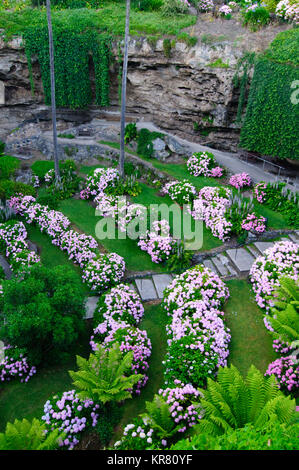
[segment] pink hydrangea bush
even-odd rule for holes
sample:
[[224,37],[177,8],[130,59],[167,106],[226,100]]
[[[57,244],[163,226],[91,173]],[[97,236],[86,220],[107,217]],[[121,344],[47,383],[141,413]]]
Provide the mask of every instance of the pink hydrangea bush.
[[90,430],[98,424],[100,404],[96,404],[90,399],[84,400],[80,400],[75,391],[76,390],[72,390],[56,395],[46,402],[44,406],[44,414],[41,419],[43,420],[46,426],[46,432],[57,429],[66,435],[64,439],[60,444],[61,448],[66,448],[71,450],[79,443],[81,435],[84,431]]
[[165,400],[167,404],[169,404],[171,415],[175,423],[181,427],[177,431],[183,433],[189,428],[195,425],[204,413],[202,407],[198,404],[202,395],[195,387],[190,384],[184,384],[177,380],[176,381],[176,386],[173,388],[160,389],[158,393]]
[[264,181],[257,183],[254,187],[253,192],[254,196],[257,200],[259,203],[263,204],[266,200],[266,195],[267,197],[266,191],[267,185]]
[[[298,281],[299,254],[298,249],[298,245],[289,241],[281,241],[276,243],[273,247],[266,249],[263,254],[256,259],[251,268],[250,273],[250,278],[255,295],[256,301],[261,308],[265,308],[268,314],[270,309],[274,304],[274,300],[272,296],[273,292],[279,285],[279,281],[282,276],[287,276]],[[267,320],[265,325],[269,327]]]
[[111,253],[107,254],[100,254],[95,258],[91,259],[89,263],[84,267],[82,278],[85,283],[89,286],[92,291],[101,292],[115,285],[120,282],[124,275],[125,271],[125,263],[122,257],[115,253]]
[[207,12],[213,10],[214,5],[213,0],[199,0],[197,4],[198,10],[201,12]]
[[262,216],[258,217],[255,213],[251,213],[247,215],[247,217],[242,221],[241,226],[241,228],[247,231],[249,231],[259,233],[263,233],[266,229],[266,218]]
[[282,357],[269,364],[265,376],[269,376],[274,375],[276,378],[280,388],[284,391],[288,393],[296,394],[298,392],[299,384],[299,369],[298,360],[297,362],[290,356]]
[[217,166],[215,158],[213,154],[208,152],[198,152],[200,153],[195,153],[188,159],[187,163],[187,167],[190,174],[194,176],[217,177],[221,177],[223,174],[223,170],[221,167]]
[[124,322],[130,325],[135,326],[140,323],[144,313],[144,308],[138,294],[126,284],[120,284],[100,297],[94,316],[99,323],[106,321],[108,327],[112,328],[112,322]]
[[290,22],[294,22],[295,24],[299,24],[299,5],[295,3],[290,4],[289,0],[281,0],[277,5],[276,7],[275,14],[279,17],[284,19]]
[[185,179],[181,181],[173,181],[166,183],[162,189],[162,193],[169,195],[170,198],[176,202],[181,206],[190,202],[193,200],[197,193],[196,188],[190,183]]
[[229,184],[234,187],[238,189],[244,188],[245,187],[249,187],[252,185],[252,181],[250,177],[247,173],[243,172],[243,173],[233,175],[230,177]]
[[15,378],[19,379],[22,382],[27,382],[36,372],[36,368],[30,365],[26,356],[25,351],[15,347],[8,345],[4,347],[4,358],[0,362],[0,382],[6,382],[10,381]]
[[231,14],[232,14],[232,10],[230,6],[228,5],[222,5],[219,9],[218,11],[219,13],[222,17],[226,17],[230,18]]
[[96,253],[98,249],[98,245],[96,241],[93,237],[84,234],[80,234],[73,230],[68,230],[61,236],[60,241],[60,248],[68,254],[70,260],[72,260],[76,263],[83,269],[92,259],[96,257]]
[[211,230],[213,235],[223,241],[228,240],[232,227],[232,223],[226,219],[226,211],[230,204],[229,198],[231,193],[231,190],[227,188],[209,187],[205,187],[200,190],[197,198],[193,201],[193,207],[191,213],[194,219],[203,221],[207,227]]
[[101,195],[109,188],[115,186],[115,185],[119,179],[119,173],[117,169],[111,168],[98,168],[94,171],[93,175],[87,178],[85,190],[81,191],[80,195],[82,199],[87,199],[94,198]]
[[170,232],[170,227],[166,219],[161,221],[156,221],[153,223],[152,230],[146,232],[145,236],[141,237],[138,243],[138,245],[142,250],[147,252],[151,257],[152,261],[155,263],[159,263],[163,262],[168,259],[175,249],[176,245],[176,241],[171,237]]

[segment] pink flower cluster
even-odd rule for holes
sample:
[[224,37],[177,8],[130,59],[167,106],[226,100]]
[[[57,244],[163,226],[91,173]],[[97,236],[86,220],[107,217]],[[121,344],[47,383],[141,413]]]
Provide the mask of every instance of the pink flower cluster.
[[231,14],[232,13],[232,9],[227,5],[223,5],[219,8],[218,12],[223,16],[227,16]]
[[228,238],[231,231],[232,224],[225,218],[226,211],[230,204],[229,197],[231,193],[231,190],[227,188],[209,187],[208,186],[201,189],[198,196],[193,203],[193,209],[191,213],[195,220],[203,220],[207,227],[211,230],[213,235],[223,241],[224,241]]
[[142,250],[147,252],[151,257],[152,261],[155,263],[159,263],[164,261],[168,259],[173,252],[176,246],[176,241],[171,237],[170,232],[170,227],[167,221],[163,219],[162,221],[155,221],[151,231],[147,231],[146,235],[139,240],[138,245]]
[[195,404],[201,399],[201,393],[190,384],[184,384],[177,380],[176,381],[176,387],[172,388],[160,389],[158,393],[165,399],[170,408],[171,415],[174,421],[177,425],[181,426],[177,431],[183,433],[190,427],[194,426],[198,420],[203,416],[203,410],[199,404]]
[[101,197],[101,196],[108,187],[113,187],[119,179],[119,173],[117,169],[109,168],[98,168],[94,171],[93,175],[87,178],[87,184],[85,189],[79,194],[82,199],[90,199],[91,197],[95,198],[97,196]]
[[125,322],[131,325],[136,326],[142,319],[144,312],[144,308],[141,302],[141,300],[138,294],[126,284],[119,284],[118,286],[111,289],[108,293],[104,294],[100,300],[95,314],[99,314],[100,318],[107,322],[109,327],[111,328],[111,322]]
[[266,198],[266,191],[265,191],[267,187],[266,183],[262,181],[262,182],[257,183],[254,187],[253,194],[254,192],[254,197],[256,198],[258,202],[262,204],[265,202]]
[[276,378],[280,388],[286,391],[291,392],[295,392],[299,387],[299,370],[298,361],[295,365],[294,359],[290,356],[286,357],[282,357],[269,364],[268,368],[264,376],[269,376],[274,375]]
[[240,189],[247,186],[248,187],[250,187],[252,183],[250,176],[246,173],[244,172],[242,173],[233,175],[230,177],[229,184],[234,187],[238,189]]
[[241,228],[247,231],[250,231],[258,233],[263,233],[266,229],[266,218],[262,216],[258,217],[255,213],[249,213],[246,218],[242,221]]
[[92,291],[101,292],[112,286],[116,284],[123,278],[125,270],[125,263],[122,257],[115,253],[110,253],[108,254],[99,254],[96,258],[92,258],[84,268],[82,277],[84,282],[86,282]]
[[50,169],[45,175],[44,178],[45,182],[49,184],[52,184],[53,180],[54,182],[55,176],[55,171],[54,169]]
[[216,165],[215,159],[213,154],[205,152],[198,152],[200,153],[195,153],[188,159],[187,163],[187,167],[190,174],[197,177],[201,175],[207,177],[221,177],[223,174],[223,169]]
[[60,444],[61,447],[65,447],[71,450],[79,443],[79,439],[82,432],[87,430],[96,426],[99,418],[99,405],[94,403],[92,400],[80,400],[74,389],[63,393],[55,396],[46,402],[44,406],[44,414],[41,419],[45,422],[47,432],[57,429],[66,434],[65,438]]
[[197,4],[197,7],[199,11],[203,12],[207,12],[212,10],[214,6],[213,0],[199,0]]
[[33,366],[31,367],[28,362],[28,359],[20,352],[16,358],[16,354],[5,354],[5,351],[8,350],[13,352],[14,348],[11,346],[5,346],[4,349],[4,359],[0,363],[0,382],[9,381],[14,378],[19,378],[21,382],[27,382],[36,372],[36,368]]
[[[265,308],[268,314],[270,309],[274,304],[273,297],[271,297],[275,288],[279,286],[279,281],[282,276],[288,276],[298,281],[299,254],[298,249],[298,245],[289,241],[281,241],[276,243],[273,247],[266,249],[262,255],[256,259],[251,268],[250,273],[250,278],[255,295],[256,301],[261,308]],[[265,323],[268,329],[269,327],[267,320]]]
[[282,0],[277,4],[275,12],[277,16],[284,19],[294,23],[297,24],[299,23],[299,5],[295,3],[293,4],[290,3],[289,0]]
[[187,204],[193,200],[197,193],[196,188],[190,183],[185,179],[181,181],[173,181],[166,183],[162,189],[162,193],[169,195],[171,199],[175,201],[180,205]]
[[73,230],[68,230],[61,236],[59,245],[62,250],[67,252],[69,259],[74,261],[83,269],[92,259],[96,257],[96,254],[98,247],[96,240],[92,237],[84,234],[80,234]]
[[11,267],[13,271],[18,271],[26,267],[30,267],[37,263],[41,261],[39,256],[34,252],[29,250],[26,240],[27,238],[27,232],[25,227],[22,222],[16,222],[12,225],[9,221],[8,223],[0,224],[0,237],[1,243],[5,243],[5,254],[9,261]]

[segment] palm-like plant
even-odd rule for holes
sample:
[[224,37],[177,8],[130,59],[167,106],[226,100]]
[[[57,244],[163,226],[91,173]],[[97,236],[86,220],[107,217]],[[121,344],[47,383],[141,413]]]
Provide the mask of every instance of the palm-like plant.
[[59,441],[64,439],[64,434],[59,431],[58,429],[47,433],[45,433],[45,425],[38,420],[34,418],[32,422],[24,419],[22,421],[16,420],[12,423],[7,423],[5,432],[0,434],[0,450],[52,450],[57,449],[59,445]]
[[280,285],[274,293],[275,299],[276,297],[275,305],[271,310],[271,316],[267,320],[271,325],[274,330],[273,335],[274,338],[290,345],[292,343],[299,340],[299,284],[294,280],[287,277],[280,278]]
[[204,417],[194,429],[200,432],[205,432],[212,435],[219,435],[232,429],[242,428],[248,423],[252,423],[256,429],[261,429],[274,419],[280,423],[288,423],[292,417],[295,409],[295,400],[285,397],[279,389],[274,376],[267,378],[253,366],[251,366],[245,379],[241,375],[235,367],[231,366],[219,370],[217,381],[208,379],[207,390],[202,390],[204,397],[200,402],[205,411]]
[[78,396],[82,399],[91,399],[96,402],[100,402],[104,404],[108,402],[119,402],[131,397],[130,391],[137,382],[143,378],[143,374],[131,374],[131,368],[133,357],[132,350],[124,355],[120,350],[120,346],[116,343],[108,351],[100,345],[94,354],[90,354],[89,360],[87,360],[77,355],[77,364],[80,371],[68,371],[73,380],[73,384],[78,391]]
[[156,394],[152,402],[146,402],[146,408],[147,412],[141,416],[150,423],[151,427],[157,431],[157,435],[162,439],[171,437],[177,433],[181,426],[175,424],[174,420],[171,415],[170,407],[163,398]]

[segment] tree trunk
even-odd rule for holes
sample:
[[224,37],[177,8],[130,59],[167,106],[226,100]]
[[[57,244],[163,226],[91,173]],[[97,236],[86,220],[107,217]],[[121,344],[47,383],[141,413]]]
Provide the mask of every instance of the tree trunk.
[[125,37],[125,46],[123,64],[122,80],[121,103],[121,122],[120,143],[120,147],[119,170],[121,178],[125,177],[124,176],[124,171],[125,149],[125,124],[126,102],[126,93],[127,75],[128,53],[129,30],[130,14],[130,0],[126,0],[126,14]]
[[49,41],[49,53],[50,67],[51,89],[51,100],[52,116],[53,138],[54,156],[55,178],[57,183],[60,182],[60,174],[59,165],[58,148],[57,135],[56,112],[55,87],[55,80],[54,57],[54,52],[53,37],[51,15],[51,7],[50,0],[46,0],[47,14],[48,27]]

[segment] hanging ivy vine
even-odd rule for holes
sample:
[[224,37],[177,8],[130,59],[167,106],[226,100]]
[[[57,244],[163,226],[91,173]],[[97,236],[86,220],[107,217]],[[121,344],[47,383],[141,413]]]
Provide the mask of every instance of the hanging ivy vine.
[[[109,68],[111,57],[111,37],[107,34],[89,30],[85,31],[77,31],[63,27],[53,27],[53,31],[55,66],[55,81],[56,103],[58,107],[65,107],[73,109],[86,108],[92,101],[92,95],[89,65],[92,57],[95,73],[95,103],[101,106],[107,106],[109,102],[109,91],[110,87]],[[50,105],[51,99],[49,60],[48,31],[46,26],[27,28],[24,35],[25,47],[29,69],[31,85],[34,93],[34,82],[32,72],[32,57],[37,56],[40,67],[46,104]]]
[[255,53],[246,52],[243,57],[240,58],[238,62],[235,74],[233,78],[233,83],[235,87],[240,89],[240,94],[238,104],[236,119],[236,123],[240,123],[242,119],[242,116],[245,105],[246,97],[246,91],[249,79],[249,73],[254,64],[255,58]]

